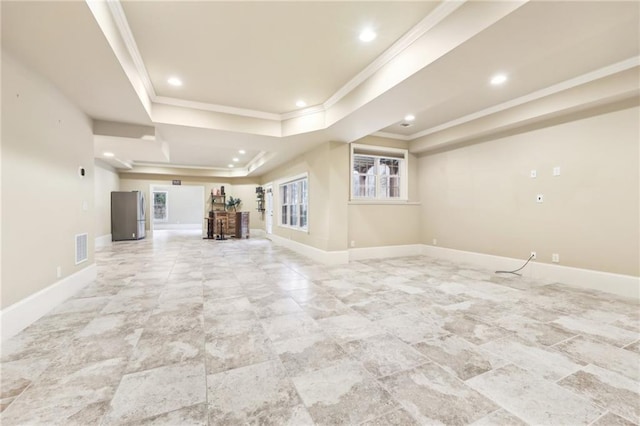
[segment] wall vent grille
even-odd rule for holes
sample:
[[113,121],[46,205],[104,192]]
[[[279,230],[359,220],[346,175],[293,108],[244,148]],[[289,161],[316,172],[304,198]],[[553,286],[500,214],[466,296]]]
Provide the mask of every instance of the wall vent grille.
[[88,260],[88,233],[78,234],[75,237],[75,263],[78,264]]

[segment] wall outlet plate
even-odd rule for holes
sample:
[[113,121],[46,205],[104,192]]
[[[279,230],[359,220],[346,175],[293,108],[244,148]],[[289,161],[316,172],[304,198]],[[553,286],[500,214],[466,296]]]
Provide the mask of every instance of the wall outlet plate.
[[537,194],[536,198],[536,202],[539,203],[543,203],[544,199],[544,195],[542,194]]
[[555,253],[553,253],[552,256],[552,262],[557,263],[559,263],[559,254]]
[[537,253],[535,251],[531,251],[530,254],[531,260],[535,260],[537,257]]

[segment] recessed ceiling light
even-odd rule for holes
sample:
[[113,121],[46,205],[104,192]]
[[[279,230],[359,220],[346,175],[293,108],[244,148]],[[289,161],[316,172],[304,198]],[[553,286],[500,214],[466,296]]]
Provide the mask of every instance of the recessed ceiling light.
[[235,166],[233,164],[229,164],[228,167],[232,168]]
[[178,87],[183,85],[182,81],[179,78],[175,77],[171,77],[167,80],[170,85]]
[[108,157],[114,157],[114,154],[111,152],[105,152],[104,151],[103,156]]
[[413,121],[415,120],[415,116],[410,114],[408,116],[407,114],[404,118],[405,121]]
[[306,102],[302,100],[298,100],[296,103],[296,106],[300,108],[306,107]]
[[490,81],[492,85],[500,85],[506,82],[507,80],[507,76],[504,74],[498,74],[494,76],[493,76]]
[[365,42],[369,42],[373,40],[377,37],[377,34],[370,28],[366,28],[360,33],[359,38],[361,41]]
[[245,154],[246,152],[246,151],[242,149],[238,151],[240,154]]
[[237,158],[233,158],[234,163],[235,162],[238,162],[240,160]]

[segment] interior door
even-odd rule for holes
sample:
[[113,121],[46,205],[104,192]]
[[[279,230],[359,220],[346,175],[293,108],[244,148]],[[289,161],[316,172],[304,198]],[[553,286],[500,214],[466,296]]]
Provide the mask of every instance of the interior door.
[[270,187],[266,189],[265,207],[266,225],[266,234],[272,234],[273,218],[273,195],[272,188]]

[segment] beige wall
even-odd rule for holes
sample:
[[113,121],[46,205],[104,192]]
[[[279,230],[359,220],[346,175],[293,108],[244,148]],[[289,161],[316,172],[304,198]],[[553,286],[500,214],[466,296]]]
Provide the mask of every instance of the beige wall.
[[[242,203],[238,211],[246,211],[250,212],[250,228],[255,228],[264,229],[264,221],[262,216],[257,210],[257,205],[255,193],[255,188],[260,185],[257,179],[243,178],[228,178],[217,180],[214,178],[202,178],[182,176],[163,176],[140,174],[120,173],[120,191],[132,191],[136,190],[144,192],[147,200],[151,200],[149,192],[151,185],[171,185],[173,179],[178,179],[182,180],[182,185],[193,185],[204,186],[204,193],[206,200],[202,214],[202,221],[206,217],[210,208],[209,197],[212,189],[216,189],[224,184],[226,196],[231,196],[242,199]],[[148,209],[152,203],[147,202],[146,228],[150,229],[150,219],[151,215]]]
[[[63,278],[93,264],[93,244],[89,244],[89,260],[75,266],[75,234],[88,233],[90,243],[95,235],[93,138],[90,120],[50,84],[3,52],[2,57],[2,257],[2,285],[0,307],[5,308],[58,281],[57,267],[61,267]],[[80,166],[86,168],[86,176],[82,179],[77,171]]]
[[[347,236],[348,216],[347,205],[349,193],[348,177],[349,173],[349,145],[337,142],[326,142],[262,177],[262,184],[273,183],[274,194],[273,201],[274,208],[273,231],[275,235],[323,250],[332,251],[345,250],[347,246]],[[280,226],[279,197],[278,184],[286,182],[289,178],[308,172],[309,184],[308,188],[309,194],[309,219],[308,233]]]
[[[409,154],[408,163],[408,193],[409,203],[401,202],[392,204],[376,202],[370,204],[350,203],[348,207],[348,239],[350,247],[359,248],[414,244],[421,243],[421,231],[419,197],[418,163],[416,155]],[[355,143],[404,149],[408,149],[409,142],[372,136],[368,136],[357,141]],[[345,175],[346,184],[350,186],[349,179],[350,175]]]
[[[430,245],[435,238],[439,246],[508,257],[526,259],[531,251],[537,251],[538,262],[551,263],[552,252],[560,254],[560,265],[638,276],[640,253],[639,170],[640,112],[637,106],[539,129],[449,151],[423,156],[419,160],[422,236],[423,243]],[[561,176],[553,177],[552,171],[555,166],[561,167]],[[544,203],[536,203],[536,194],[544,194]],[[537,178],[531,179],[530,172],[537,169]]]
[[94,195],[95,215],[95,236],[99,237],[111,234],[111,191],[119,191],[119,178],[117,172],[109,165],[99,160],[95,160],[95,177],[94,181],[95,191]]

